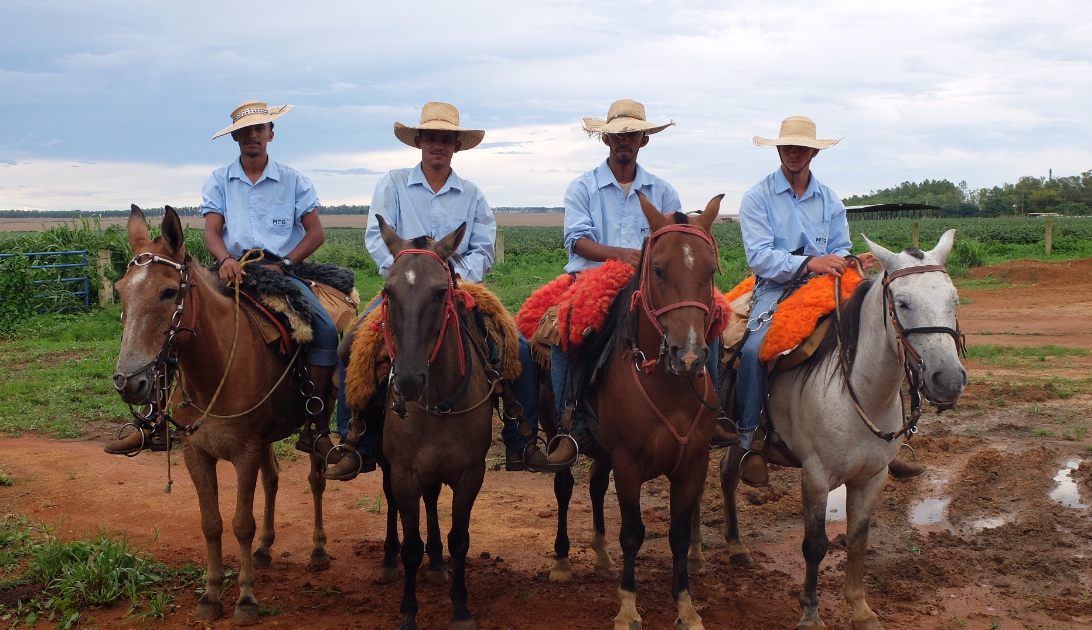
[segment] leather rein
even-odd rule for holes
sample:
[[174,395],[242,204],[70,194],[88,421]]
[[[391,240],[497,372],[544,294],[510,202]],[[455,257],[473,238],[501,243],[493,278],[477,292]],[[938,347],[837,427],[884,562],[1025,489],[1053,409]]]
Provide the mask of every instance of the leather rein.
[[923,398],[937,407],[938,413],[953,408],[955,403],[935,403],[922,393],[922,376],[925,366],[924,361],[908,339],[909,334],[945,333],[953,338],[958,353],[966,357],[966,338],[960,330],[957,318],[955,328],[943,326],[929,326],[905,328],[898,317],[890,285],[893,280],[910,275],[933,272],[948,273],[944,265],[924,265],[905,268],[889,273],[885,270],[882,281],[885,330],[889,319],[895,332],[898,358],[903,367],[909,387],[911,411],[907,418],[903,408],[903,427],[896,432],[884,432],[873,423],[864,410],[850,380],[852,365],[841,334],[841,277],[835,278],[835,326],[838,345],[840,366],[854,406],[859,416],[873,434],[889,443],[907,433],[912,434],[917,433],[917,424],[920,418]]
[[[457,411],[452,410],[466,393],[472,376],[471,355],[465,348],[469,345],[478,352],[484,366],[488,367],[484,351],[472,342],[462,323],[455,305],[455,297],[459,298],[466,309],[472,309],[476,302],[471,294],[458,288],[454,272],[449,263],[431,250],[408,248],[400,251],[395,255],[391,265],[404,255],[421,255],[431,257],[441,264],[447,277],[448,290],[445,297],[443,309],[444,313],[438,336],[428,361],[430,367],[438,355],[450,325],[454,328],[458,344],[459,366],[462,379],[454,394],[450,397],[433,406],[416,405],[435,415],[459,415],[473,410],[492,399],[499,378],[490,379],[489,391],[484,399],[471,407]],[[396,355],[391,334],[389,311],[389,296],[385,288],[382,293],[380,326],[391,365],[388,378],[388,389],[393,383],[396,367]],[[389,390],[396,396],[391,409],[403,419],[407,414],[406,403],[400,392],[394,388]]]
[[661,337],[658,355],[654,360],[646,360],[644,353],[639,349],[636,334],[632,348],[631,370],[635,385],[645,401],[661,422],[672,434],[679,446],[676,461],[668,476],[674,474],[682,463],[686,447],[698,425],[698,421],[705,408],[718,410],[717,401],[711,404],[707,401],[711,379],[704,378],[708,371],[703,367],[699,374],[703,377],[703,391],[699,394],[690,377],[685,377],[702,405],[698,407],[689,429],[685,435],[679,433],[651,398],[640,380],[640,373],[649,374],[662,361],[668,350],[666,332],[659,322],[658,317],[673,310],[689,307],[702,309],[706,320],[705,334],[707,343],[711,340],[711,332],[715,322],[719,320],[722,307],[715,295],[715,285],[710,288],[710,305],[696,301],[679,301],[657,309],[651,304],[650,283],[650,255],[652,247],[657,238],[667,233],[678,232],[702,238],[712,249],[719,265],[719,254],[716,242],[706,231],[688,224],[669,224],[650,235],[645,247],[645,262],[642,266],[642,273],[638,289],[632,294],[630,312],[636,311],[639,302],[644,315]]

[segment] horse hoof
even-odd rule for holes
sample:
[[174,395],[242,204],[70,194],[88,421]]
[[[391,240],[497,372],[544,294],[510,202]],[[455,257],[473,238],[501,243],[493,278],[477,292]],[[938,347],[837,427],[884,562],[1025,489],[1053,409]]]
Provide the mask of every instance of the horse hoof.
[[640,621],[633,620],[628,622],[622,621],[615,621],[614,630],[641,630],[642,626]]
[[254,599],[247,602],[240,601],[235,605],[234,623],[238,626],[246,626],[255,624],[258,620],[260,607]]
[[[572,567],[569,558],[556,558],[549,575],[549,580],[553,582],[568,582],[572,577]],[[599,571],[597,567],[597,576]]]
[[[595,571],[595,575],[598,579],[606,581],[614,581],[620,579],[620,574],[614,567],[596,567]],[[568,576],[571,578],[571,569]],[[568,578],[565,580],[556,580],[559,581],[566,581]],[[551,573],[551,579],[553,579],[553,575]]]
[[702,557],[692,557],[688,559],[688,575],[696,575],[704,573],[706,568],[706,560]]
[[380,566],[373,581],[378,584],[390,584],[400,579],[400,573],[397,567],[391,566]]
[[331,558],[325,549],[317,549],[312,552],[308,566],[309,570],[313,572],[320,572],[330,568],[331,562]]
[[213,621],[219,619],[223,613],[223,605],[218,601],[213,602],[199,601],[194,615],[196,620],[205,621]]
[[853,630],[882,630],[882,626],[877,617],[871,617],[869,618],[852,622]]
[[826,627],[824,622],[817,617],[812,618],[806,618],[801,620],[796,626],[798,630],[818,630]]
[[269,568],[271,565],[271,556],[268,551],[259,549],[252,554],[254,566],[258,568]]
[[752,567],[755,563],[753,557],[748,553],[743,553],[730,556],[730,563],[737,566],[746,567]]
[[400,625],[399,630],[418,630],[418,627],[415,621],[415,617],[407,615],[402,617],[402,621]]
[[681,620],[677,619],[675,622],[675,630],[704,630],[704,625],[700,621],[695,623],[686,623]]
[[440,566],[439,568],[433,569],[428,569],[425,574],[426,581],[433,584],[443,584],[448,581],[449,577],[446,567]]
[[472,617],[471,618],[462,620],[452,620],[450,626],[451,630],[476,630],[476,620]]

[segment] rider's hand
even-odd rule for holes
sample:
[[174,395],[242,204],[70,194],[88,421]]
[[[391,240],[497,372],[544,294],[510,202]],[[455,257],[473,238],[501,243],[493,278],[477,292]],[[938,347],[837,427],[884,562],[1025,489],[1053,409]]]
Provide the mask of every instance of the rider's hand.
[[863,268],[866,269],[879,269],[880,265],[875,256],[870,252],[866,252],[857,256],[860,261]]
[[808,262],[807,266],[807,270],[812,273],[821,274],[829,274],[840,277],[847,265],[847,260],[843,257],[836,254],[829,254],[824,256],[811,258]]
[[237,260],[233,257],[227,257],[220,265],[218,275],[226,284],[231,285],[238,284],[246,273],[241,269]]
[[633,249],[617,248],[617,254],[615,258],[635,268],[640,264],[641,254],[640,250]]

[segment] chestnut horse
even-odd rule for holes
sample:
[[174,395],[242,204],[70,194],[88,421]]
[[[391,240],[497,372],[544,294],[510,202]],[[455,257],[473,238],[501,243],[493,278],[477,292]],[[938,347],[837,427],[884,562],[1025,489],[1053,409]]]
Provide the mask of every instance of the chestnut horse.
[[[449,592],[454,608],[450,624],[453,630],[472,630],[476,624],[467,604],[465,573],[471,510],[485,478],[487,452],[491,442],[494,387],[498,380],[489,378],[485,336],[470,316],[471,298],[459,288],[448,260],[457,250],[466,230],[465,223],[438,242],[423,237],[404,240],[379,216],[380,235],[394,258],[383,291],[383,327],[391,363],[386,409],[382,433],[382,451],[389,510],[397,510],[405,536],[401,548],[404,581],[401,630],[416,630],[417,599],[416,594],[417,573],[426,550],[420,535],[420,505],[424,497],[428,519],[428,549],[430,578],[446,578],[435,506],[442,484],[452,488],[451,527],[447,542],[453,562],[453,576]],[[389,525],[386,547],[388,555],[397,547],[396,534]]]
[[[221,459],[233,463],[237,477],[236,508],[232,526],[240,548],[239,595],[235,607],[235,622],[240,625],[256,622],[260,606],[253,592],[254,566],[269,567],[275,534],[273,517],[280,470],[271,445],[301,427],[304,419],[304,398],[288,373],[295,369],[291,357],[279,354],[275,346],[269,346],[224,290],[223,284],[185,252],[183,228],[176,212],[168,206],[162,224],[162,235],[152,241],[143,212],[134,204],[127,226],[133,257],[124,276],[116,285],[122,302],[123,336],[113,383],[122,399],[131,406],[154,403],[165,388],[175,385],[170,399],[174,422],[185,430],[179,430],[184,460],[197,491],[208,561],[205,591],[197,605],[196,618],[213,621],[222,614],[221,591],[225,575],[221,543],[223,524],[219,509],[216,465]],[[314,503],[314,546],[309,560],[315,571],[330,566],[322,520],[323,460],[312,455],[308,479]],[[259,471],[266,497],[258,548],[251,552],[255,533],[254,498]],[[227,395],[213,400],[219,388]]]
[[[614,621],[616,630],[638,630],[642,623],[636,607],[635,562],[645,534],[640,502],[642,483],[663,475],[670,481],[670,518],[669,541],[673,559],[671,592],[678,606],[676,630],[700,630],[704,626],[690,599],[688,566],[704,564],[694,533],[697,523],[692,519],[704,488],[709,458],[709,447],[718,415],[715,384],[705,369],[710,350],[708,343],[721,308],[714,297],[714,276],[719,268],[718,251],[710,229],[718,214],[722,196],[715,197],[692,223],[685,214],[663,215],[642,195],[640,204],[651,229],[640,264],[630,283],[618,294],[609,313],[606,329],[613,329],[603,356],[607,359],[595,385],[585,396],[590,415],[589,422],[597,439],[591,480],[597,576],[605,577],[615,572],[607,552],[601,511],[612,466],[622,520],[620,538],[624,559],[619,597],[622,605]],[[573,483],[569,469],[556,473],[555,488],[559,509],[559,522],[551,580],[566,580],[572,574],[568,558],[567,511]],[[543,419],[552,418],[552,395],[543,395]]]
[[[966,386],[966,373],[958,360],[963,344],[956,320],[957,294],[944,266],[953,244],[954,230],[949,230],[930,253],[911,248],[896,254],[866,239],[867,245],[885,270],[882,281],[867,280],[857,288],[814,356],[801,366],[771,375],[768,386],[768,410],[776,431],[802,465],[802,493],[805,535],[802,548],[806,564],[804,587],[798,598],[803,612],[798,628],[824,628],[818,613],[817,582],[820,564],[827,552],[826,518],[828,493],[844,483],[847,491],[847,555],[844,596],[851,608],[851,622],[855,630],[878,630],[881,623],[866,602],[863,580],[871,514],[887,477],[888,464],[898,451],[900,434],[912,429],[920,412],[920,395],[942,408],[953,406]],[[721,476],[725,515],[725,535],[732,563],[749,566],[755,562],[740,539],[736,503],[741,449],[732,446],[722,459]],[[905,422],[901,389],[905,379],[910,381],[911,416]]]

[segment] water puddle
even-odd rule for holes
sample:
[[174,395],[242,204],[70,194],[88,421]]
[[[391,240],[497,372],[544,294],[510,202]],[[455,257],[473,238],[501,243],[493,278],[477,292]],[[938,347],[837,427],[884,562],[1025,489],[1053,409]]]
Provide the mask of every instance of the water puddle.
[[1080,465],[1080,460],[1070,460],[1066,462],[1066,468],[1060,469],[1053,479],[1058,485],[1049,495],[1051,499],[1066,507],[1080,509],[1087,509],[1088,506],[1080,502],[1079,494],[1077,485],[1073,477],[1073,473]]
[[912,511],[910,519],[913,524],[918,525],[932,525],[945,522],[945,518],[944,513],[950,499],[927,498],[915,505]]
[[844,484],[829,492],[827,506],[827,522],[838,522],[847,520],[846,499],[846,487]]

